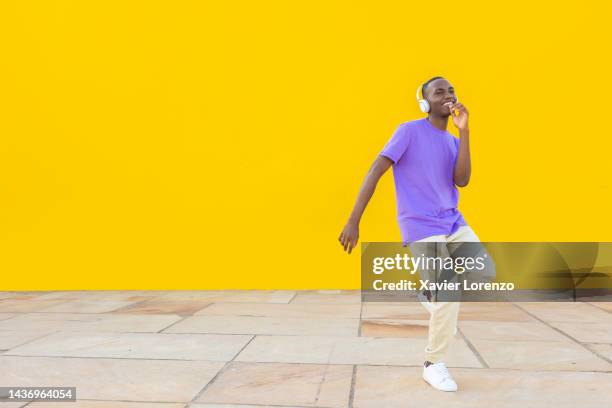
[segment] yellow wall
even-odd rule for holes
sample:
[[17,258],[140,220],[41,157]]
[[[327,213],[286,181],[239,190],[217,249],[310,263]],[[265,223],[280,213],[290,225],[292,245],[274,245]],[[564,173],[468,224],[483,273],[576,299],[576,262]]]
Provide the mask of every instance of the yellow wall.
[[[357,288],[359,284],[359,251],[346,256],[337,241],[367,169],[399,123],[422,117],[413,98],[417,84],[436,74],[448,77],[470,113],[473,172],[471,184],[461,191],[460,209],[483,241],[612,241],[610,131],[610,6],[587,0],[568,6],[562,2],[519,1],[503,4],[489,1],[387,2],[352,1],[270,2],[76,1],[3,2],[0,10],[2,45],[0,116],[0,290],[101,289],[314,288]],[[361,224],[362,241],[399,241],[391,172],[383,178]]]

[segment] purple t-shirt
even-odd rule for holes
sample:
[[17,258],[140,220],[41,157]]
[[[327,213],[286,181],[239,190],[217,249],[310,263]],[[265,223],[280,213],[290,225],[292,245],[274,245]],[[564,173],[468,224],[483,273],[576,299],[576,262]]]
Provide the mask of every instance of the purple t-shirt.
[[461,226],[467,224],[457,207],[459,194],[452,178],[460,141],[447,131],[439,130],[425,118],[400,124],[380,154],[392,160],[397,203],[397,217],[404,244],[435,235],[454,233]]

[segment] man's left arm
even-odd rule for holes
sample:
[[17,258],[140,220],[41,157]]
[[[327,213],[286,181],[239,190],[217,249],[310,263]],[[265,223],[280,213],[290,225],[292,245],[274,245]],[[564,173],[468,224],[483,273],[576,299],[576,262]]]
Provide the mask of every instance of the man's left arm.
[[[460,136],[459,149],[453,175],[454,184],[460,187],[465,187],[469,182],[471,174],[471,165],[469,141],[468,112],[466,108],[460,103],[456,103],[451,111],[451,116],[456,127],[458,128]],[[456,109],[459,113],[454,113]]]

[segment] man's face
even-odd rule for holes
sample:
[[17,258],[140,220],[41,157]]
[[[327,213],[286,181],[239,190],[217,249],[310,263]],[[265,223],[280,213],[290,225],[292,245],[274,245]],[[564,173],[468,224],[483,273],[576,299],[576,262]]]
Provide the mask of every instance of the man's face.
[[449,102],[456,103],[457,101],[452,85],[445,79],[441,78],[433,81],[428,84],[424,97],[430,103],[430,114],[442,117],[446,117],[450,115],[450,109],[447,103]]

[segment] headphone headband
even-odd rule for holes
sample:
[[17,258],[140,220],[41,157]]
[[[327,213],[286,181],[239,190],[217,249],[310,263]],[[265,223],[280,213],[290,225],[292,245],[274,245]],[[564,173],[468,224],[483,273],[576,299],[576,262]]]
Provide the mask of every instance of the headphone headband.
[[[416,97],[417,101],[423,98],[419,95],[422,90],[422,85],[421,85],[417,88],[416,93]],[[422,93],[421,94],[422,96]]]
[[[419,105],[421,111],[425,113],[428,113],[430,109],[430,106],[427,100],[425,100],[422,96],[422,89],[423,85],[422,85],[417,88],[416,94],[416,98]],[[419,96],[419,89],[421,92],[421,96]]]

